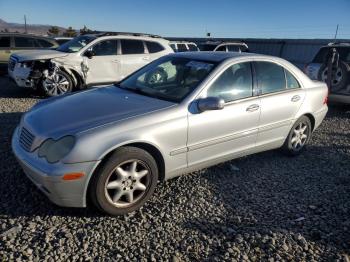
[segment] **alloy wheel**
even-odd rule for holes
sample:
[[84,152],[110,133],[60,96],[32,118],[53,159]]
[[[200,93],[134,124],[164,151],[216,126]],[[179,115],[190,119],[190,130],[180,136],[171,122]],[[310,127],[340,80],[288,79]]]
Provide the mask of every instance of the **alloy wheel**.
[[119,208],[124,208],[133,205],[143,197],[150,183],[150,176],[151,172],[148,166],[143,162],[139,160],[133,159],[124,162],[118,165],[108,176],[105,183],[105,196],[109,203]]
[[308,136],[308,127],[306,123],[301,122],[294,128],[293,133],[291,139],[291,144],[293,149],[297,151],[301,149],[305,144],[307,142]]
[[52,96],[55,96],[64,94],[68,92],[70,83],[69,82],[67,78],[63,75],[59,73],[57,73],[52,76],[47,77],[43,82],[43,86],[45,90],[46,93]]

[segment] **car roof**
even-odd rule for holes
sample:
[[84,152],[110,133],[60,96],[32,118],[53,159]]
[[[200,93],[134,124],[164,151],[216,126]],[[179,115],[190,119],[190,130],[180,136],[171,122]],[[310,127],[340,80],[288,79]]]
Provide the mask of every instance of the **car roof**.
[[262,57],[271,58],[273,57],[269,56],[258,54],[251,53],[227,52],[207,51],[203,51],[199,52],[187,52],[171,54],[170,56],[182,57],[190,59],[199,60],[209,61],[218,63],[228,59],[235,58],[245,57],[252,58],[260,58]]

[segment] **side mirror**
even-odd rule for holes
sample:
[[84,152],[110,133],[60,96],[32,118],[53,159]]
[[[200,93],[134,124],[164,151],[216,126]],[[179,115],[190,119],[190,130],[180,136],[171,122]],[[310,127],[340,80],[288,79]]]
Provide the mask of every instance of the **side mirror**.
[[90,59],[94,56],[95,56],[95,52],[92,50],[87,50],[84,55]]
[[206,97],[208,98],[199,99],[197,105],[199,111],[202,112],[210,110],[219,110],[223,109],[225,105],[225,101],[221,98],[213,97]]

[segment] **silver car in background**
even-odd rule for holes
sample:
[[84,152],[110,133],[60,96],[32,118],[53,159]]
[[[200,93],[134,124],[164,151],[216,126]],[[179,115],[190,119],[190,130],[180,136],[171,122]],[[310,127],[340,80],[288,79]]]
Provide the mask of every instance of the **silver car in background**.
[[324,83],[311,80],[295,66],[281,58],[245,53],[203,52],[188,52],[164,56],[144,67],[116,85],[41,101],[23,116],[13,135],[12,148],[25,173],[50,200],[61,206],[86,207],[88,197],[101,210],[112,215],[121,215],[138,209],[150,198],[158,182],[242,156],[272,149],[281,148],[290,155],[297,155],[302,151],[309,140],[313,131],[320,125],[327,112],[327,88]]

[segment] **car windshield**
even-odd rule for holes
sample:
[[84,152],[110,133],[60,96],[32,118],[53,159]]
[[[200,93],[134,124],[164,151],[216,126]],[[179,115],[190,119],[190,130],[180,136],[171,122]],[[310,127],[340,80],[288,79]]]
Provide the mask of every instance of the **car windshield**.
[[85,35],[86,36],[80,36],[73,39],[63,44],[57,48],[57,50],[63,52],[68,53],[72,53],[77,52],[91,42],[97,38],[93,36],[89,36]]
[[130,76],[118,85],[121,88],[130,90],[147,96],[178,103],[180,102],[194,90],[213,69],[216,64],[212,62],[210,62],[179,57],[173,57],[166,57],[156,60]]

